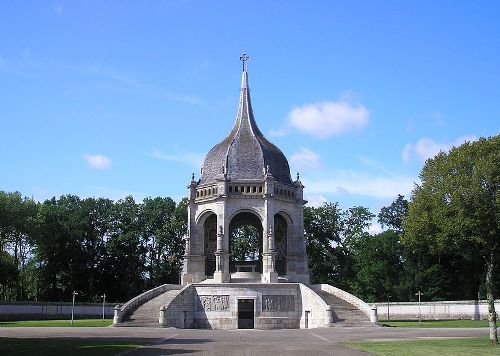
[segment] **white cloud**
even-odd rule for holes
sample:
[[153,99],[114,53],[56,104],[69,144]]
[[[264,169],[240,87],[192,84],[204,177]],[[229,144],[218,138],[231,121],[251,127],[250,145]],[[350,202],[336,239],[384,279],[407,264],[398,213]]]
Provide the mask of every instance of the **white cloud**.
[[305,196],[305,200],[307,200],[308,201],[307,206],[312,207],[319,207],[323,205],[324,203],[328,201],[327,198],[320,194],[318,195],[309,195]]
[[304,147],[300,147],[300,150],[292,155],[290,158],[290,160],[295,167],[302,169],[315,169],[321,167],[321,159],[319,154],[309,149]]
[[55,10],[58,14],[62,14],[63,12],[63,8],[59,5],[58,5],[54,8]]
[[410,193],[414,186],[414,178],[401,176],[376,176],[350,171],[340,171],[325,179],[313,179],[303,178],[302,180],[308,193],[317,194],[327,194],[342,195],[349,194],[365,196],[377,198],[392,198],[400,194],[404,195]]
[[[349,97],[345,97],[338,101],[330,101],[306,104],[302,106],[293,108],[288,114],[286,119],[287,123],[291,128],[318,138],[324,138],[342,133],[348,131],[362,129],[368,122],[370,114],[363,104],[354,101]],[[281,131],[275,131],[280,133]]]
[[369,234],[371,235],[375,235],[380,233],[384,231],[384,228],[377,222],[372,222],[369,227],[368,230]]
[[184,153],[172,154],[164,153],[156,150],[147,155],[153,158],[174,162],[187,164],[197,168],[198,169],[203,165],[204,155],[196,153]]
[[103,155],[93,155],[85,153],[82,156],[83,158],[87,163],[90,167],[98,169],[106,169],[110,167],[111,165],[111,160],[107,157]]
[[429,158],[433,157],[441,151],[445,152],[449,151],[452,147],[460,145],[466,141],[474,141],[478,138],[474,135],[470,135],[461,137],[450,143],[441,143],[437,142],[430,138],[424,137],[420,138],[415,144],[410,143],[406,144],[402,152],[402,159],[406,162],[410,161],[412,157],[416,157],[419,160],[423,162]]

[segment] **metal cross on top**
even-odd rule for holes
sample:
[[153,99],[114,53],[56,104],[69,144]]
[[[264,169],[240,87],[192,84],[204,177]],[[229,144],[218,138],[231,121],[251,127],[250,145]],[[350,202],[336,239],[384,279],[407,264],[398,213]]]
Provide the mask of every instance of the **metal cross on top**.
[[246,71],[246,62],[251,58],[245,53],[243,53],[240,57],[241,62],[242,60],[243,67],[243,71]]

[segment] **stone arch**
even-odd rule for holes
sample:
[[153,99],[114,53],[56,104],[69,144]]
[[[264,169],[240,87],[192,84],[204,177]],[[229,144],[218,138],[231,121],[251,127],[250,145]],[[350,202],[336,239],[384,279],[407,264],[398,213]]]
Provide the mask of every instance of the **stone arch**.
[[[262,272],[263,235],[263,231],[262,218],[258,212],[253,209],[241,209],[231,215],[229,222],[229,235],[228,233],[229,241],[230,265],[230,271],[231,273],[239,271],[244,272],[254,271],[257,272]],[[255,260],[251,261],[242,260],[235,257],[233,247],[233,239],[235,238],[234,234],[239,228],[244,226],[248,226],[253,227],[256,231],[257,237],[256,246],[258,249]],[[243,271],[241,268],[247,268]]]
[[206,219],[211,214],[216,214],[216,212],[211,209],[206,209],[204,210],[198,214],[197,215],[195,219],[195,222],[198,226],[200,223],[204,223]]
[[259,209],[250,206],[246,206],[237,210],[230,215],[228,221],[232,221],[234,217],[241,213],[250,213],[256,216],[260,221],[261,225],[264,218],[261,213]]

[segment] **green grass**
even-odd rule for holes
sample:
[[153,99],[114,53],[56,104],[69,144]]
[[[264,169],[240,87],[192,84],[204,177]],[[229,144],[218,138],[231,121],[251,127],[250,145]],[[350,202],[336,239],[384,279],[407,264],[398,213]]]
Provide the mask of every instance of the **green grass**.
[[345,343],[346,346],[359,350],[368,352],[375,355],[394,356],[406,355],[419,356],[431,356],[435,355],[444,356],[448,355],[459,356],[482,355],[500,355],[500,345],[491,345],[488,338],[466,338],[462,339],[437,339],[405,341],[384,341],[362,342],[353,342]]
[[73,325],[71,325],[71,320],[39,320],[17,321],[8,321],[0,322],[0,327],[73,327],[106,327],[112,324],[112,319],[82,319],[80,320],[74,320]]
[[82,339],[33,339],[11,338],[0,338],[0,349],[2,355],[17,355],[15,356],[25,355],[94,355],[98,354],[100,356],[112,355],[135,348],[141,347],[143,344],[135,342],[116,340]]
[[466,328],[489,327],[488,320],[424,320],[420,323],[417,321],[390,321],[384,320],[379,322],[384,326],[393,327],[405,327],[440,328]]

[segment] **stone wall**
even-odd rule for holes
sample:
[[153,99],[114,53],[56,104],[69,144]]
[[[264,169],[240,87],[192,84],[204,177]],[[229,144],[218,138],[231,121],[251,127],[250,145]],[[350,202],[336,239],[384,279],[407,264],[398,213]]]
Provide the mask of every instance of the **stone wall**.
[[327,304],[305,285],[295,283],[263,284],[209,284],[205,283],[190,285],[184,288],[166,308],[164,326],[172,326],[181,328],[238,329],[238,307],[240,299],[253,300],[254,314],[254,329],[262,329],[305,328],[306,324],[305,319],[307,314],[309,328],[329,326],[331,321],[331,313]]
[[[0,321],[19,320],[41,320],[50,319],[54,320],[61,319],[71,319],[72,303],[40,303],[32,302],[34,303],[12,304],[0,304]],[[102,304],[96,303],[94,304],[76,304],[74,308],[74,318],[102,318]],[[114,310],[114,305],[109,303],[105,303],[105,318],[112,318]]]
[[[463,319],[476,320],[488,318],[488,308],[487,301],[483,300],[479,301],[471,300],[466,301],[451,301],[429,302],[421,302],[420,311],[422,320],[442,320],[451,319],[449,320]],[[389,318],[393,320],[419,320],[419,306],[418,302],[390,302],[389,307]],[[387,302],[380,302],[376,304],[378,311],[379,320],[387,320],[387,314],[388,306]],[[497,313],[500,311],[500,300],[496,300],[495,305]]]

